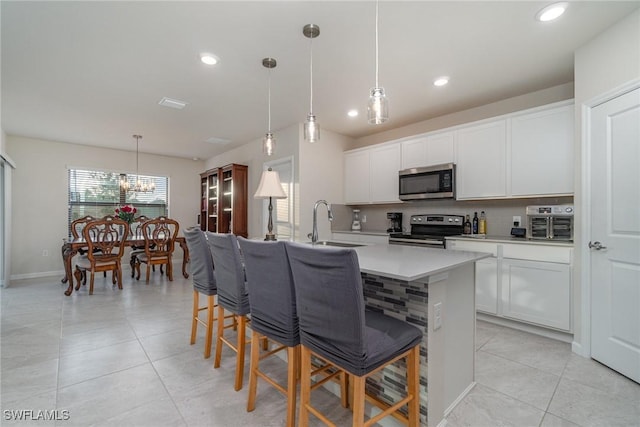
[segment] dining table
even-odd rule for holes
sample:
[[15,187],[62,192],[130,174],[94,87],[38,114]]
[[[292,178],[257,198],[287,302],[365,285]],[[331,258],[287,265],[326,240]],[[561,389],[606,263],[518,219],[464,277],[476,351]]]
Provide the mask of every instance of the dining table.
[[[80,250],[88,247],[88,243],[84,238],[80,237],[81,238],[63,239],[63,244],[61,248],[61,252],[64,266],[65,274],[61,281],[63,284],[68,282],[68,286],[64,293],[67,297],[73,293],[73,268],[72,259]],[[185,278],[189,277],[186,267],[189,261],[189,251],[184,236],[178,236],[175,241],[181,248],[183,252],[182,267],[182,273]],[[144,238],[132,236],[127,238],[124,242],[125,246],[139,248],[144,247]],[[76,290],[80,287],[78,283]]]

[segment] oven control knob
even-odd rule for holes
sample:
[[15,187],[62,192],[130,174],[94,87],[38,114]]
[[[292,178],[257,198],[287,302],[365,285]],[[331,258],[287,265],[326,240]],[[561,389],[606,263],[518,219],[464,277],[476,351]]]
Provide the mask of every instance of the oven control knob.
[[565,210],[565,212],[569,213],[573,212],[573,208],[571,207],[567,207]]

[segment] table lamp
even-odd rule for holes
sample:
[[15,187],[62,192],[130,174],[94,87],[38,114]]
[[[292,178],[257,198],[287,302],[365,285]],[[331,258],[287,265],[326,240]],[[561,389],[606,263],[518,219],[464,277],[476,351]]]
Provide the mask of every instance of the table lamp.
[[265,237],[264,241],[275,241],[277,237],[273,233],[273,229],[272,212],[273,208],[272,203],[272,199],[282,199],[287,198],[287,196],[283,189],[280,181],[278,172],[270,168],[263,172],[258,188],[253,198],[262,199],[269,199],[269,205],[268,209],[269,213],[268,222],[268,232]]

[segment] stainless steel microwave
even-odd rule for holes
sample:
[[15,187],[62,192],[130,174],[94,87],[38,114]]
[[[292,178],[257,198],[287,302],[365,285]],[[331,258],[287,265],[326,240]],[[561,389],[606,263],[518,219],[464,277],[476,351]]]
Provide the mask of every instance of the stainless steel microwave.
[[452,162],[447,164],[417,168],[412,168],[399,171],[399,199],[405,201],[430,199],[455,198],[455,166]]

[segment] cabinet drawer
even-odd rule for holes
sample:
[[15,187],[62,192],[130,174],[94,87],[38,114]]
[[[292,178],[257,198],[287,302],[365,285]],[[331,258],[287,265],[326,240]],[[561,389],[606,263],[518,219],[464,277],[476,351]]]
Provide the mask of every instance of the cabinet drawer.
[[473,241],[447,240],[446,245],[447,249],[478,252],[491,253],[495,257],[497,257],[498,251],[498,244],[496,243],[483,242]]
[[537,245],[509,244],[503,244],[503,257],[505,258],[526,260],[535,261],[550,262],[566,264],[571,264],[572,259],[572,248]]

